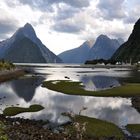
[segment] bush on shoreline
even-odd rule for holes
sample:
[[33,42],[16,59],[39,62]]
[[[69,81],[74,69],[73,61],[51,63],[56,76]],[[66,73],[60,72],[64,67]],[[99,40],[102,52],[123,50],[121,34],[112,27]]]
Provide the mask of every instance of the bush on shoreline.
[[10,70],[15,68],[15,65],[10,62],[4,60],[0,60],[0,71],[5,70]]
[[95,64],[93,65],[100,64],[104,64],[105,65],[110,64],[114,65],[118,62],[117,61],[109,59],[110,60],[100,59],[97,59],[93,60],[88,60],[84,63],[87,64]]

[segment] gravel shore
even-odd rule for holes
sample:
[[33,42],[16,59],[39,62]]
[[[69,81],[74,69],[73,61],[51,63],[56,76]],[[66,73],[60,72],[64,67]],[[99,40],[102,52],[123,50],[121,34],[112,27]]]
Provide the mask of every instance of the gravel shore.
[[8,81],[6,80],[14,79],[18,77],[23,76],[26,72],[22,69],[14,69],[12,70],[0,71],[0,83],[3,82]]

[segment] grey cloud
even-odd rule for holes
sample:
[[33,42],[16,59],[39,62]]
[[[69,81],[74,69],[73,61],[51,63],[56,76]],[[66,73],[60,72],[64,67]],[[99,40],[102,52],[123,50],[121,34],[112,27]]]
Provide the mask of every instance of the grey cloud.
[[123,18],[127,15],[125,15],[125,10],[123,9],[123,5],[125,1],[126,0],[99,0],[99,2],[97,6],[99,9],[101,13],[101,16],[104,18],[108,20],[111,20],[115,18],[118,19]]
[[74,8],[70,6],[63,6],[63,8],[58,6],[57,5],[57,10],[56,14],[43,13],[40,17],[39,19],[39,23],[42,24],[46,22],[46,20],[51,21],[49,22],[53,21],[53,22],[57,23],[64,20],[71,18],[73,18],[75,14],[76,14],[81,11],[79,10],[81,9]]
[[89,5],[89,0],[63,0],[64,4],[66,2],[68,4],[74,7],[88,7]]
[[129,36],[127,36],[131,33],[127,31],[122,30],[124,31],[114,31],[110,32],[110,35],[114,38],[121,38],[126,41],[127,40]]
[[17,5],[20,5],[20,2],[18,0],[14,0],[10,1],[9,0],[5,0],[5,2],[7,5],[7,6],[15,8]]
[[69,24],[65,23],[58,23],[60,24],[56,24],[52,26],[52,29],[58,32],[62,32],[71,33],[79,33],[82,29],[83,31],[84,27],[76,25]]
[[34,10],[35,9],[36,11],[36,9],[41,11],[54,12],[54,10],[51,4],[52,3],[48,3],[50,2],[46,0],[19,0],[20,4],[27,5],[28,5]]
[[140,7],[140,1],[138,6],[137,4],[134,9],[129,10],[126,17],[125,17],[123,21],[125,22],[123,23],[130,24],[135,24],[135,23],[140,17],[139,11]]
[[15,20],[11,19],[7,18],[9,19],[0,19],[0,38],[3,39],[7,37],[9,33],[10,33],[14,32],[17,28],[18,22]]
[[88,7],[90,5],[89,0],[35,0],[37,1],[33,0],[19,0],[20,2],[20,3],[29,5],[31,8],[36,8],[42,11],[53,11],[53,9],[52,5],[55,4],[63,3],[71,6],[77,8]]
[[125,22],[123,23],[130,24],[134,24],[138,19],[138,17],[133,16],[135,17],[129,17],[131,16],[127,17],[123,20]]
[[8,35],[6,34],[0,34],[0,41],[4,40],[4,39],[8,38]]
[[67,7],[65,8],[58,8],[57,14],[55,18],[55,20],[65,20],[65,19],[73,17],[75,14],[76,13],[77,13],[81,10],[70,7]]
[[6,21],[1,21],[0,19],[0,33],[3,34],[8,33],[14,30],[15,28],[15,24],[14,27],[12,23],[6,23]]

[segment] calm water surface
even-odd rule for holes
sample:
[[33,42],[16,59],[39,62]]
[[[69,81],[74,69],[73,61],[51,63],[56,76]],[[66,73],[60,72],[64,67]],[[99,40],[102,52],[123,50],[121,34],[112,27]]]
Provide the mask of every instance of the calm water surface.
[[102,90],[110,88],[117,86],[121,86],[122,82],[128,80],[134,83],[134,79],[140,75],[140,72],[135,73],[128,69],[121,69],[113,68],[115,69],[95,68],[88,68],[82,67],[75,65],[44,65],[40,67],[36,66],[29,68],[34,72],[35,76],[28,75],[20,79],[14,80],[0,84],[0,97],[7,97],[0,100],[1,112],[5,107],[13,105],[17,106],[19,103],[19,106],[26,107],[32,104],[39,104],[44,105],[45,109],[39,112],[33,113],[23,113],[16,116],[33,119],[45,119],[43,120],[49,119],[50,121],[57,122],[63,121],[63,117],[61,115],[62,112],[72,111],[77,114],[78,114],[80,110],[83,106],[88,108],[84,112],[83,110],[82,115],[88,116],[105,120],[113,122],[118,125],[125,125],[128,123],[140,123],[140,115],[135,108],[132,107],[130,99],[122,98],[113,98],[97,97],[77,96],[67,95],[46,89],[41,86],[42,82],[46,80],[68,80],[64,77],[66,76],[70,78],[70,80],[83,82],[86,90]]

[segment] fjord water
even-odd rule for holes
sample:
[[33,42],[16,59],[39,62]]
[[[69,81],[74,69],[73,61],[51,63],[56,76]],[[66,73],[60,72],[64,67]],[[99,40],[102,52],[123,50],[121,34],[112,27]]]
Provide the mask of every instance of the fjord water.
[[[56,65],[52,64],[46,65],[32,65],[25,66],[29,69],[35,74],[31,75],[27,75],[18,79],[10,81],[0,84],[0,97],[1,97],[0,103],[2,111],[5,107],[13,105],[18,106],[26,107],[32,104],[39,104],[45,107],[45,109],[39,112],[33,113],[23,113],[16,116],[24,117],[24,118],[49,120],[54,122],[58,122],[63,121],[64,118],[61,115],[62,112],[72,111],[77,114],[78,114],[82,107],[87,107],[87,110],[83,111],[82,115],[88,116],[105,120],[110,121],[118,125],[125,125],[129,123],[140,123],[140,115],[135,108],[132,107],[131,100],[130,98],[125,98],[97,97],[79,96],[69,95],[65,95],[65,94],[49,90],[41,86],[43,81],[48,80],[66,80],[81,81],[85,86],[85,90],[102,90],[110,88],[117,86],[121,86],[122,82],[128,80],[132,82],[140,75],[140,72],[134,72],[130,69],[126,68],[98,68],[88,67],[77,65],[60,65],[62,64]],[[3,99],[2,97],[7,97]]]

